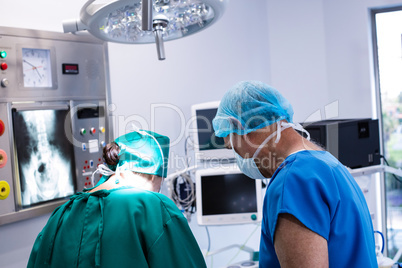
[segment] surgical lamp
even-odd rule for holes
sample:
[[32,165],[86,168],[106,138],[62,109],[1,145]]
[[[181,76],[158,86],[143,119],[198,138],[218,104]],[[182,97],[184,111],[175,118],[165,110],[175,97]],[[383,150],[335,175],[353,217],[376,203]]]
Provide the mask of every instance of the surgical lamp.
[[74,33],[86,30],[99,39],[112,42],[132,44],[156,43],[159,60],[165,60],[164,45],[164,41],[173,40],[190,35],[206,28],[214,23],[222,16],[228,0],[115,0],[111,1],[93,0],[88,0],[81,9],[79,19],[76,19],[63,21],[63,28],[65,33],[69,32]]

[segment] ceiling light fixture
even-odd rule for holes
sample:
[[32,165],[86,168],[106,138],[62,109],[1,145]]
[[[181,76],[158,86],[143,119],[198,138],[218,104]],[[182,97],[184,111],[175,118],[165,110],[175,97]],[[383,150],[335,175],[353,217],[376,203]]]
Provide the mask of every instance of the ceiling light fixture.
[[208,27],[214,23],[222,16],[228,0],[116,0],[105,3],[104,1],[96,0],[89,0],[82,8],[80,12],[80,18],[71,20],[63,21],[63,28],[65,33],[69,32],[73,33],[86,30],[93,35],[102,40],[113,42],[133,44],[150,43],[156,43],[159,61],[165,59],[164,46],[164,41],[173,40],[193,34]]

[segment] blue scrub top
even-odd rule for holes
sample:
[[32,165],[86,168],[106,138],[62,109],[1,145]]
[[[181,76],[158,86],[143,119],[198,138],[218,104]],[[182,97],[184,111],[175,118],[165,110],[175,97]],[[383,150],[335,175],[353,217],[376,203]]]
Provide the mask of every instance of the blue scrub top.
[[329,267],[378,267],[375,252],[375,243],[372,222],[365,199],[361,190],[347,169],[334,157],[326,151],[309,151],[305,150],[288,156],[273,175],[267,190],[264,201],[262,231],[260,250],[260,267],[280,267],[274,248],[274,237],[278,215],[282,213],[288,213],[295,217],[309,229],[325,238],[328,243]]

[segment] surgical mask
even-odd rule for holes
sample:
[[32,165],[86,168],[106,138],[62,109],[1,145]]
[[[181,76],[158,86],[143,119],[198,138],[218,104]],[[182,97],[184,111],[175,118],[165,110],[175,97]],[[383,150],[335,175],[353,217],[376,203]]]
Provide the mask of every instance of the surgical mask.
[[307,139],[310,140],[310,136],[308,132],[299,124],[288,123],[281,121],[283,122],[277,122],[277,130],[267,137],[259,146],[254,154],[252,158],[247,158],[245,159],[242,157],[235,151],[233,146],[232,135],[230,136],[230,140],[233,151],[234,151],[237,164],[242,172],[249,177],[253,179],[268,179],[263,176],[256,164],[254,160],[258,155],[267,142],[269,142],[276,134],[277,136],[275,143],[279,142],[281,135],[281,131],[290,127],[303,132],[307,133]]

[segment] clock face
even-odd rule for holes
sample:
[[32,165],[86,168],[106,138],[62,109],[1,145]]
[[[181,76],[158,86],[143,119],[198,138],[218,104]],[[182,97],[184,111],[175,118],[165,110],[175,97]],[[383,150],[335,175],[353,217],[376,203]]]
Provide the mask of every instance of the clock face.
[[24,87],[41,87],[39,88],[48,87],[52,87],[51,60],[50,49],[42,49],[22,48],[22,60]]

